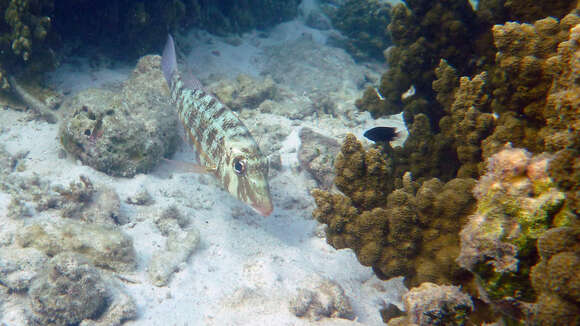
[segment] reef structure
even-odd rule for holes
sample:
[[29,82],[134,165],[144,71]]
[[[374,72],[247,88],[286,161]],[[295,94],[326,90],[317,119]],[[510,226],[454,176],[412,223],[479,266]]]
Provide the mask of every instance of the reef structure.
[[[336,184],[342,194],[313,190],[317,206],[314,216],[327,226],[327,241],[336,248],[352,248],[362,264],[371,266],[380,279],[404,274],[406,285],[416,286],[423,282],[460,285],[474,300],[476,311],[486,302],[511,323],[547,325],[557,323],[578,324],[577,276],[570,272],[577,270],[578,254],[580,179],[579,131],[580,103],[578,80],[580,73],[580,20],[578,4],[555,2],[545,12],[555,15],[544,19],[536,10],[538,6],[530,6],[531,14],[522,14],[519,2],[503,2],[495,7],[490,1],[481,1],[471,47],[464,49],[468,63],[436,51],[434,56],[421,54],[430,39],[416,36],[428,32],[423,24],[401,24],[400,34],[391,33],[396,46],[388,55],[414,60],[397,62],[384,74],[380,87],[367,90],[357,105],[375,116],[403,112],[409,135],[403,147],[393,148],[386,144],[365,149],[351,134],[345,138],[341,152],[335,160]],[[407,1],[407,5],[392,10],[393,21],[412,21],[432,8],[445,6],[435,1],[422,9],[415,7],[422,1]],[[504,22],[519,15],[526,16],[526,23]],[[412,85],[416,95],[400,97]],[[454,214],[445,214],[452,205],[448,202],[458,203]],[[497,316],[490,312],[483,322],[492,322]],[[454,194],[443,194],[444,190],[460,186]],[[423,62],[430,62],[417,71],[412,68]],[[455,221],[456,227],[446,227],[447,221]],[[438,106],[420,106],[438,101]],[[417,87],[428,81],[428,87]],[[566,246],[556,245],[561,240]],[[457,260],[457,265],[446,263]],[[396,238],[399,232],[405,236]]]

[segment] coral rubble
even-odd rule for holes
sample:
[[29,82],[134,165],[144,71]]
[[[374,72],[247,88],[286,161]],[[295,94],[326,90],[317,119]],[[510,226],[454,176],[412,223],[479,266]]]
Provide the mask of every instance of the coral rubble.
[[63,252],[71,251],[81,254],[96,266],[117,271],[133,271],[137,263],[132,239],[115,226],[98,224],[88,224],[69,220],[65,220],[57,223],[40,222],[34,223],[22,229],[17,235],[17,243],[20,248],[35,248],[51,257]]
[[169,207],[162,212],[160,216],[156,218],[155,223],[163,235],[167,236],[166,247],[164,250],[160,250],[154,253],[148,268],[148,275],[153,284],[157,286],[163,286],[167,285],[172,274],[178,270],[178,265],[186,261],[198,245],[200,237],[198,230],[191,226],[187,229],[183,229],[189,224],[189,220],[182,216],[176,207]]
[[355,316],[349,299],[345,294],[341,286],[330,280],[323,279],[313,290],[302,288],[298,289],[297,294],[289,300],[290,311],[298,317],[306,317],[314,321],[317,321],[323,318],[339,318],[352,320]]

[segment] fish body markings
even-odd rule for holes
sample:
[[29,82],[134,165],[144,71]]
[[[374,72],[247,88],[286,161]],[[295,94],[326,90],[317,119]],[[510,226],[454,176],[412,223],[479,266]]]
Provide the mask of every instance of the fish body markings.
[[183,125],[185,130],[195,147],[202,165],[217,178],[228,192],[241,201],[247,204],[264,216],[268,216],[273,210],[268,181],[268,163],[248,129],[237,116],[214,96],[205,90],[199,81],[193,77],[184,79],[177,68],[173,39],[169,36],[162,56],[162,69],[171,92],[171,101],[177,108],[179,119]]

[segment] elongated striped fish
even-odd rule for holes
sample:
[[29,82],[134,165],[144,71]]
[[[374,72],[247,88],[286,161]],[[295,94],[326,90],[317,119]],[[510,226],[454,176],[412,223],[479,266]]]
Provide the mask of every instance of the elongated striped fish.
[[199,156],[201,164],[217,178],[228,192],[241,201],[247,204],[264,216],[268,216],[273,210],[268,181],[268,163],[248,129],[232,111],[211,94],[205,91],[200,81],[193,77],[182,76],[177,67],[175,50],[173,38],[169,34],[162,58],[162,70],[171,92],[171,102],[177,106],[178,115]]

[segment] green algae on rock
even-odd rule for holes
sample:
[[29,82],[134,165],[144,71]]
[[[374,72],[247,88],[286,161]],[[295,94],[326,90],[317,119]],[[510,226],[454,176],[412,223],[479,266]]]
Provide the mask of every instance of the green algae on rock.
[[553,225],[559,214],[567,214],[564,205],[565,194],[558,190],[547,174],[547,166],[551,155],[543,154],[532,157],[530,153],[522,149],[507,148],[489,158],[487,173],[481,177],[473,192],[478,201],[476,211],[461,231],[461,252],[457,260],[460,265],[474,272],[478,276],[489,300],[497,300],[508,297],[534,302],[535,294],[529,282],[530,269],[538,260],[536,245],[537,239]]

